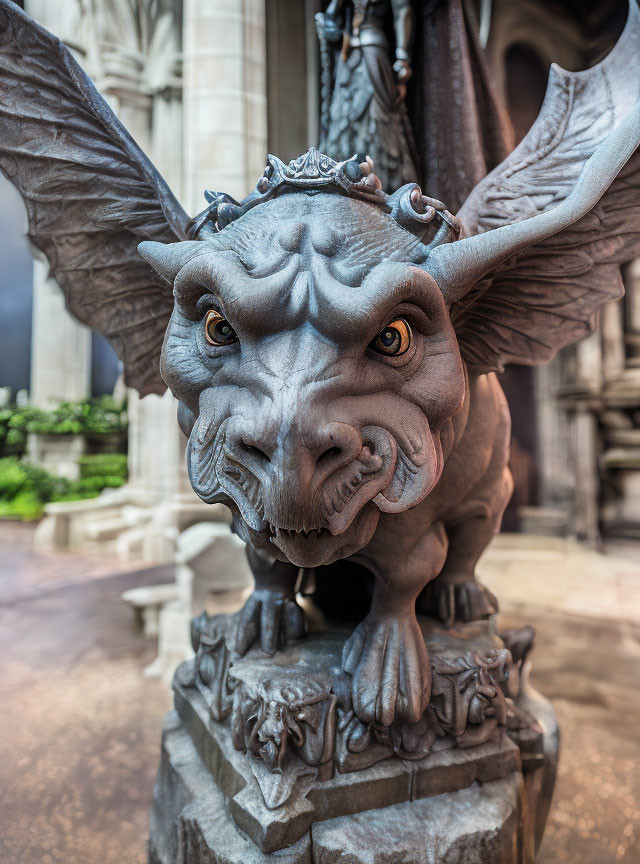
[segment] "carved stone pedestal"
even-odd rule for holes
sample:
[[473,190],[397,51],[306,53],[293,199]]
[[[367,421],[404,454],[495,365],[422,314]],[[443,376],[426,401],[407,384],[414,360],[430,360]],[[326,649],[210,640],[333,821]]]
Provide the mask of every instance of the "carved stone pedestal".
[[349,629],[334,626],[268,658],[255,649],[242,658],[233,652],[233,616],[200,617],[194,621],[195,659],[179,666],[174,680],[175,708],[166,718],[161,762],[151,814],[150,863],[164,864],[248,864],[271,861],[329,864],[459,862],[532,863],[543,831],[554,783],[557,754],[557,728],[551,705],[526,686],[526,657],[533,635],[530,629],[497,637],[492,622],[477,622],[445,631],[427,618],[421,622],[432,665],[433,689],[430,706],[419,724],[395,723],[387,729],[361,723],[350,706],[350,678],[340,671],[340,651]]

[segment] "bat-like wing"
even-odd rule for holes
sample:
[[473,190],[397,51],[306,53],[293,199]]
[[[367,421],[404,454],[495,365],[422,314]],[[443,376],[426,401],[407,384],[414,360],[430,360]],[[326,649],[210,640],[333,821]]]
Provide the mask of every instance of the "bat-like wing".
[[635,0],[631,0],[626,26],[614,50],[598,65],[576,74],[552,66],[546,97],[539,118],[518,148],[474,189],[458,214],[467,238],[435,250],[428,264],[452,302],[452,317],[463,355],[472,371],[500,370],[509,362],[532,364],[546,361],[560,348],[590,333],[597,307],[623,294],[619,265],[640,254],[640,152],[635,152],[640,140],[640,14]]
[[27,210],[29,239],[48,258],[51,273],[64,292],[69,310],[80,321],[105,334],[124,363],[125,382],[142,393],[162,393],[166,388],[159,371],[160,350],[173,305],[172,290],[136,252],[141,240],[172,242],[185,239],[186,214],[150,161],[133,140],[64,45],[8,0],[0,0],[0,169],[21,193]]

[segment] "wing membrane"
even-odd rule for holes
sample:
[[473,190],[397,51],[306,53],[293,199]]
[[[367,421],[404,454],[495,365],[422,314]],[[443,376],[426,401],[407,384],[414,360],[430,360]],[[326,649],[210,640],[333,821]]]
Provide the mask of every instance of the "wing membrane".
[[187,216],[153,165],[132,139],[64,45],[8,0],[0,0],[0,169],[21,193],[27,210],[29,239],[48,258],[51,273],[65,293],[68,308],[80,321],[102,332],[110,341],[124,365],[126,383],[137,388],[142,395],[166,390],[159,372],[160,349],[173,304],[172,291],[136,252],[140,240],[171,242],[184,239]]

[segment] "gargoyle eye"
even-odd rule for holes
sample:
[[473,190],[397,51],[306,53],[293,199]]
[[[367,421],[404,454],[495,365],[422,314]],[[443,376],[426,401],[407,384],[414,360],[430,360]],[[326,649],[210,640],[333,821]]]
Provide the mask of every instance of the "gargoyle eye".
[[411,345],[412,333],[410,326],[404,319],[400,318],[391,322],[382,329],[371,343],[369,347],[377,353],[387,356],[399,356],[405,353]]
[[219,346],[228,345],[238,341],[238,337],[230,324],[220,313],[215,310],[209,310],[206,315],[205,322],[205,337],[208,343],[214,345]]

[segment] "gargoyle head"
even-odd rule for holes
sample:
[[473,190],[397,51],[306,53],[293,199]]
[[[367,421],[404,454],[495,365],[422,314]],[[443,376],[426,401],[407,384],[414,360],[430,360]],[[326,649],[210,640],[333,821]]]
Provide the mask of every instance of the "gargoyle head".
[[415,233],[403,225],[403,205],[417,187],[405,187],[392,197],[380,192],[375,176],[360,171],[362,194],[352,194],[317,183],[263,182],[260,206],[232,205],[235,218],[223,228],[198,240],[165,246],[142,243],[141,252],[174,286],[175,308],[163,347],[161,374],[181,404],[179,419],[189,439],[187,458],[191,483],[202,500],[230,505],[243,538],[301,566],[317,566],[352,554],[369,542],[382,512],[401,512],[422,501],[437,481],[443,468],[442,430],[462,403],[465,386],[463,366],[444,295],[433,278],[419,265],[426,259],[425,234],[448,233],[448,224],[427,201],[415,214]]
[[[554,206],[536,199],[537,214],[505,224],[502,199],[521,196],[533,144],[529,138],[473,192],[459,214],[467,236],[460,240],[460,224],[440,203],[423,195],[414,183],[386,196],[367,161],[336,163],[313,150],[287,165],[272,157],[254,191],[241,203],[222,195],[209,195],[210,207],[190,224],[193,239],[172,244],[141,242],[140,253],[174,289],[175,307],[164,341],[161,365],[163,378],[180,401],[179,422],[190,437],[187,456],[192,486],[206,502],[222,501],[233,509],[238,532],[247,541],[299,566],[314,567],[354,554],[371,540],[381,513],[403,512],[422,501],[438,481],[453,437],[452,418],[464,400],[466,363],[474,374],[501,370],[507,362],[536,363],[549,359],[558,348],[589,333],[596,308],[622,291],[618,265],[638,249],[638,233],[625,229],[636,201],[637,157],[632,160],[640,135],[640,100],[632,111],[623,92],[620,103],[628,112],[602,143],[593,142],[572,163],[568,181]],[[517,191],[506,192],[513,172]]]

